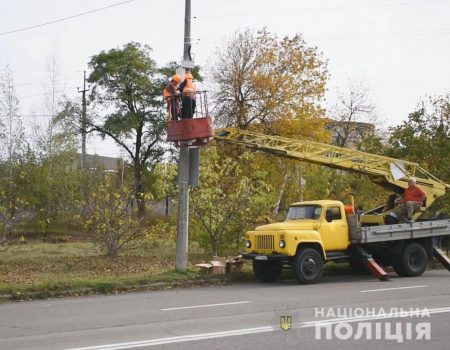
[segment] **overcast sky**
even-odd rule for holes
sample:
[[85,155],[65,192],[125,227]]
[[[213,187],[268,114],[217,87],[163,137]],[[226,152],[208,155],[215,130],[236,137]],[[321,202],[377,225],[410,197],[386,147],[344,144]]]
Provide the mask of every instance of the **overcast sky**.
[[[377,110],[377,115],[391,125],[400,124],[415,107],[420,99],[427,95],[438,95],[450,90],[450,0],[208,0],[192,0],[192,25],[193,51],[197,64],[204,65],[210,62],[215,49],[226,37],[230,37],[236,30],[248,28],[260,29],[265,26],[271,32],[281,36],[301,33],[309,45],[317,47],[329,61],[330,80],[328,84],[327,103],[333,104],[337,87],[344,89],[350,81],[363,81],[370,89],[370,97]],[[184,0],[136,0],[106,9],[38,28],[7,34],[3,33],[57,20],[124,1],[118,0],[0,0],[0,71],[9,63],[13,73],[24,121],[30,123],[32,110],[37,114],[45,114],[42,107],[46,85],[48,81],[47,66],[52,60],[56,60],[60,77],[57,91],[77,98],[77,86],[81,86],[83,73],[91,56],[103,50],[119,47],[128,42],[135,41],[150,45],[153,49],[153,57],[159,65],[182,58],[184,18]],[[111,144],[91,140],[87,151],[107,155],[117,155],[117,150]]]

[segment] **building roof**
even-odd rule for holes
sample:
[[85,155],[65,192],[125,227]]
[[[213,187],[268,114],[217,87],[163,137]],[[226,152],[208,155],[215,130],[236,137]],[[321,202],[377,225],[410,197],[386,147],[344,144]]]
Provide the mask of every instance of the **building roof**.
[[[86,154],[86,163],[85,167],[88,169],[96,169],[100,168],[105,170],[108,171],[118,171],[120,164],[123,160],[119,158],[103,156],[99,155]],[[81,159],[82,155],[78,153],[78,157],[81,163]]]

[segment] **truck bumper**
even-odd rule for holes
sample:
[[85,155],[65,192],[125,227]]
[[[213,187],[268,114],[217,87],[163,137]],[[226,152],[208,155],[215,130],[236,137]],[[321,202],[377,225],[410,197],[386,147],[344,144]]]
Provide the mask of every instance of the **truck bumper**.
[[268,255],[251,253],[244,253],[243,255],[242,253],[242,258],[250,260],[272,261],[283,262],[287,262],[289,261],[289,257],[285,255],[279,254],[272,254]]

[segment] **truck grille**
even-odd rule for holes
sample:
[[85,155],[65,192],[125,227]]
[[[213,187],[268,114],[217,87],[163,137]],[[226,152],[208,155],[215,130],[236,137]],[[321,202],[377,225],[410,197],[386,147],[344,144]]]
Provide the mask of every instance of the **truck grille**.
[[274,235],[257,235],[256,238],[256,249],[260,249],[273,250],[274,248]]

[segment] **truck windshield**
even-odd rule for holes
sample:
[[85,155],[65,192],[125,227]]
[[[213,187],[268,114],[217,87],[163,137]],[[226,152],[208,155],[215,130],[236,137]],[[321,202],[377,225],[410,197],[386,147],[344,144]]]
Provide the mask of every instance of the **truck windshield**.
[[299,206],[294,206],[290,207],[287,216],[286,220],[291,220],[312,219],[319,219],[320,215],[322,211],[322,207],[318,205],[303,205]]

